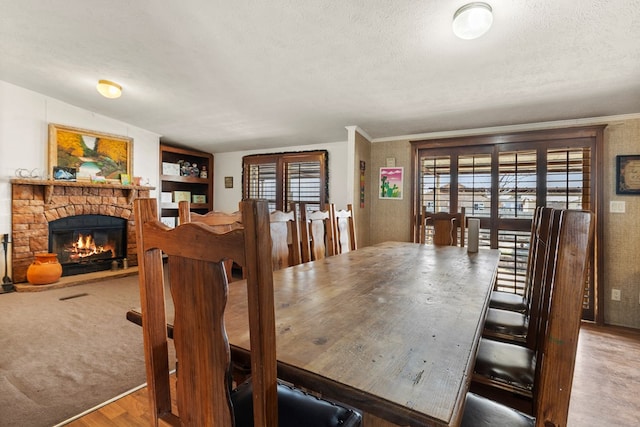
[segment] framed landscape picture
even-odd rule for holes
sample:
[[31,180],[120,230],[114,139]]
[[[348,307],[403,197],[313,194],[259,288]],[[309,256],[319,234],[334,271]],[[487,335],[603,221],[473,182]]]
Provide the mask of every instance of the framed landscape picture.
[[49,124],[49,171],[53,171],[53,167],[64,168],[75,168],[77,180],[91,180],[91,177],[103,177],[106,181],[120,183],[121,174],[132,176],[132,161],[133,139],[128,137],[109,134],[55,124]]
[[75,168],[64,167],[58,166],[53,166],[53,179],[63,181],[76,181],[76,172]]
[[379,189],[378,191],[380,199],[403,200],[403,167],[380,167]]

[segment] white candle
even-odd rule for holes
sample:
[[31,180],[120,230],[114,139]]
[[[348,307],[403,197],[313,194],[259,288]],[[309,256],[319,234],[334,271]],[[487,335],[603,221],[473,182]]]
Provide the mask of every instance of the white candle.
[[476,218],[468,218],[468,252],[477,252],[479,244],[479,237],[480,219]]

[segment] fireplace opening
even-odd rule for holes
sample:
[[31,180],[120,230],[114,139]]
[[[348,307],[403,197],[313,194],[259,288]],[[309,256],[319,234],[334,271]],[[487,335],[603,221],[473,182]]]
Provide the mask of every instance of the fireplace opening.
[[57,254],[63,269],[62,276],[67,276],[105,270],[110,269],[113,261],[119,261],[126,257],[127,238],[127,221],[121,218],[103,215],[76,215],[49,222],[49,251]]

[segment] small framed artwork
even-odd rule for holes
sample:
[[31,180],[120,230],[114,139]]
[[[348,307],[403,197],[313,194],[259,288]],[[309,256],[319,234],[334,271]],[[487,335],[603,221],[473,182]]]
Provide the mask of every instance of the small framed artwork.
[[640,155],[620,155],[616,157],[616,194],[640,194]]
[[126,174],[120,174],[120,181],[122,185],[130,185],[131,183],[130,175]]
[[365,161],[360,160],[360,207],[363,208],[365,207],[365,175],[366,165]]
[[226,176],[228,177],[224,177],[225,188],[233,188],[233,176]]
[[76,168],[63,167],[59,166],[53,166],[53,179],[63,181],[76,181]]
[[174,191],[173,194],[173,203],[177,203],[181,201],[186,201],[191,202],[191,192],[189,191]]
[[379,199],[403,200],[403,167],[380,167],[379,184]]
[[55,166],[76,169],[76,179],[81,180],[90,180],[92,176],[102,176],[110,182],[120,182],[120,174],[126,174],[132,177],[132,146],[133,142],[132,138],[54,124],[49,124],[49,170]]
[[192,195],[192,203],[197,204],[206,204],[206,195]]

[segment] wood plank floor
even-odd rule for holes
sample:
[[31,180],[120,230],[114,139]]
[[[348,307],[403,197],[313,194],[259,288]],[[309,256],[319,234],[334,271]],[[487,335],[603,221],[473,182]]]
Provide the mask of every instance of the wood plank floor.
[[[568,427],[623,426],[640,426],[640,338],[640,331],[611,327],[600,327],[584,324],[580,333],[570,408]],[[132,393],[66,424],[76,427],[146,426],[150,425],[146,387]],[[373,417],[365,416],[365,426],[382,426],[387,424]]]

